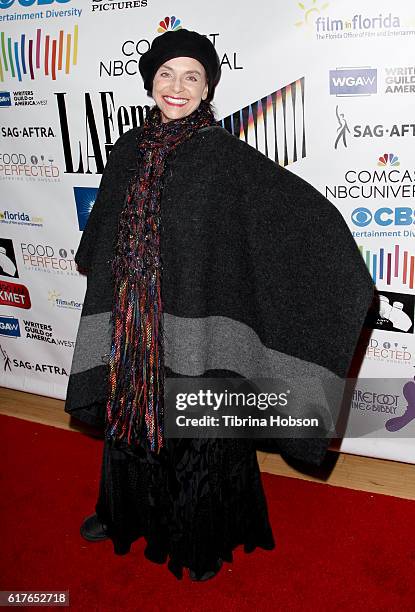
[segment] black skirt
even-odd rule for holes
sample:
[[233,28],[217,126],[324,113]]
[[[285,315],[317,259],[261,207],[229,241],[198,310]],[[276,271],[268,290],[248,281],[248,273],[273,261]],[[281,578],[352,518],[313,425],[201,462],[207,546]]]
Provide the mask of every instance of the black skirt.
[[96,512],[101,521],[106,524],[116,554],[128,554],[132,542],[142,536],[146,539],[145,557],[160,564],[168,561],[168,567],[177,578],[181,578],[184,567],[192,569],[198,577],[215,568],[218,559],[232,562],[232,550],[241,544],[248,553],[259,547],[269,550],[275,548],[254,445],[251,440],[235,439],[169,439],[158,456],[144,447],[132,449],[120,442],[104,441],[102,472]]

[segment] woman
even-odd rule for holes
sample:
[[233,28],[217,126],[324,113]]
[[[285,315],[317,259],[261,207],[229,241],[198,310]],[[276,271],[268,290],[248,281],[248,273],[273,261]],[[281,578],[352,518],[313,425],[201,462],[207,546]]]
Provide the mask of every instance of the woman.
[[[145,86],[156,102],[142,127],[128,131],[115,145],[102,178],[99,193],[76,255],[77,265],[88,273],[88,283],[69,384],[66,411],[89,423],[106,423],[100,491],[95,513],[84,521],[80,533],[91,542],[111,537],[116,554],[126,554],[137,537],[146,537],[146,558],[167,565],[179,579],[187,567],[192,580],[207,580],[219,571],[223,561],[232,561],[232,550],[242,543],[248,552],[258,546],[271,551],[274,543],[252,439],[177,439],[164,436],[164,385],[167,377],[244,378],[310,373],[334,384],[345,377],[372,294],[372,284],[358,250],[339,213],[311,187],[217,125],[210,103],[220,76],[219,58],[209,39],[184,29],[157,37],[139,63]],[[328,439],[279,439],[279,447],[292,456],[319,464],[327,448]],[[332,227],[332,236],[322,241],[321,232],[308,231],[315,216]],[[304,288],[320,291],[330,283],[327,303],[314,304]],[[332,268],[332,248],[342,248],[344,263],[341,272]],[[335,334],[330,347],[321,348],[321,322]],[[321,407],[327,431],[336,415]],[[296,409],[306,415],[317,406],[300,402]],[[292,193],[301,200],[301,208],[291,206]]]

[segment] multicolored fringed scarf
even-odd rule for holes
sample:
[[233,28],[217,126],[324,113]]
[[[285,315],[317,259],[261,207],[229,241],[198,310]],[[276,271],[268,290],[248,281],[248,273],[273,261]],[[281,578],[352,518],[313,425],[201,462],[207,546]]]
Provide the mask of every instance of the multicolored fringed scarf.
[[144,123],[139,142],[141,173],[131,183],[127,191],[125,204],[120,216],[116,249],[113,266],[115,288],[112,318],[112,343],[109,364],[109,393],[106,414],[106,438],[126,441],[130,446],[139,446],[146,437],[152,450],[158,452],[163,445],[164,367],[161,282],[162,264],[160,251],[161,197],[163,177],[167,158],[179,145],[190,138],[198,129],[217,123],[208,104],[202,101],[198,108],[186,117],[162,123],[160,110],[156,106],[151,109]]

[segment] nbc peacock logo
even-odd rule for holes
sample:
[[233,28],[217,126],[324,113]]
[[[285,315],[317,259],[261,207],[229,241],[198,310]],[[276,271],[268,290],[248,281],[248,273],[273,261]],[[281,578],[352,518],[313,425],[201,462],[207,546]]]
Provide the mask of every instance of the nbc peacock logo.
[[21,83],[26,76],[32,80],[41,73],[55,81],[59,73],[69,75],[72,66],[76,66],[78,61],[78,25],[74,25],[73,32],[65,32],[61,29],[56,37],[46,34],[38,27],[34,38],[28,38],[25,34],[21,34],[20,38],[8,36],[5,32],[0,32],[0,83],[7,78],[15,78]]
[[164,33],[168,31],[175,31],[182,28],[181,24],[181,20],[174,16],[168,17],[170,16],[166,16],[163,20],[159,22],[159,24],[157,28],[157,32],[162,33]]
[[395,167],[400,165],[399,159],[395,154],[391,153],[384,153],[383,155],[379,157],[377,165],[382,167],[387,166],[393,166]]

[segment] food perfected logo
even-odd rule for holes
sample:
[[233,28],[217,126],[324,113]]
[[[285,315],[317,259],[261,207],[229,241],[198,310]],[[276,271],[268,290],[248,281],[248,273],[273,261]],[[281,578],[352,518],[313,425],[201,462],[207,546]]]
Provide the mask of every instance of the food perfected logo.
[[[412,362],[412,354],[408,344],[404,342],[402,343],[395,341],[396,335],[393,341],[385,340],[385,332],[379,332],[375,329],[371,336],[368,344],[366,348],[365,358],[370,360],[389,364],[410,366]],[[380,337],[376,337],[378,333]]]
[[174,16],[168,17],[168,16],[163,19],[163,20],[159,22],[159,24],[157,28],[157,32],[162,33],[164,33],[169,30],[171,31],[175,31],[182,28],[181,24],[181,20],[177,18]]
[[338,68],[329,72],[329,83],[330,95],[335,95],[339,97],[356,96],[366,96],[377,93],[377,69],[369,68]]
[[11,105],[11,96],[10,92],[2,91],[4,92],[0,92],[0,107],[10,107]]
[[18,270],[17,265],[15,253],[12,239],[0,238],[0,276],[6,276],[12,278],[19,278]]
[[17,79],[20,83],[27,75],[33,81],[38,74],[34,71],[44,71],[44,75],[56,80],[58,74],[69,74],[71,66],[76,66],[78,61],[78,27],[76,23],[72,33],[65,34],[64,30],[60,30],[59,36],[55,38],[48,34],[44,34],[39,27],[36,31],[36,36],[27,39],[26,34],[21,34],[20,38],[13,39],[4,32],[0,32],[0,82],[12,78]]
[[74,258],[75,249],[59,248],[48,244],[36,243],[20,243],[21,253],[25,269],[37,272],[55,273],[56,274],[78,275]]
[[0,335],[11,337],[15,338],[20,337],[20,328],[19,321],[17,318],[10,316],[0,316]]
[[79,230],[82,231],[84,230],[91,211],[94,205],[96,197],[98,192],[98,188],[86,187],[74,187],[74,194],[76,205],[78,220]]
[[[378,332],[374,330],[372,335],[366,348],[365,358],[372,361],[402,366],[410,366],[412,362],[412,354],[410,349],[407,344],[396,341],[391,341],[384,339],[385,332]],[[382,336],[379,339],[374,335],[378,333]]]
[[0,305],[10,306],[18,308],[29,309],[31,308],[31,302],[28,289],[23,285],[4,281],[0,279]]
[[52,156],[38,155],[33,154],[29,157],[24,153],[16,153],[0,153],[0,178],[8,180],[18,180],[25,179],[31,181],[35,180],[49,182],[59,182],[60,168],[55,164]]

